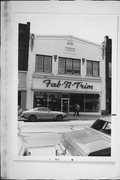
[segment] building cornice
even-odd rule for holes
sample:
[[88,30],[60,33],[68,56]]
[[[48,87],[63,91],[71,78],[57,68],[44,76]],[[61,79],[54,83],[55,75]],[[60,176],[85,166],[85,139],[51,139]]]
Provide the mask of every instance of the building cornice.
[[67,40],[72,39],[74,42],[74,40],[78,42],[81,42],[82,43],[91,45],[96,46],[100,48],[101,48],[101,45],[93,42],[91,41],[86,40],[81,38],[76,37],[72,35],[39,35],[35,34],[35,38],[38,39],[44,39],[49,40],[53,39],[57,39],[61,40],[59,39],[63,40],[61,39]]

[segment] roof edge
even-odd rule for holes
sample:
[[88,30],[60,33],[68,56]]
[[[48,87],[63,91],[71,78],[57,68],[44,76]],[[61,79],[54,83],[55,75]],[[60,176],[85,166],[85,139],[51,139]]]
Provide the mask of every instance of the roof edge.
[[47,35],[43,34],[44,35],[40,34],[42,35],[35,34],[34,33],[35,37],[40,38],[66,38],[64,39],[72,38],[78,41],[82,41],[84,43],[90,44],[101,47],[101,44],[98,44],[91,41],[80,38],[76,37],[72,35],[58,35],[60,34],[56,35],[58,34],[52,35],[51,35],[47,34],[49,35],[45,34]]

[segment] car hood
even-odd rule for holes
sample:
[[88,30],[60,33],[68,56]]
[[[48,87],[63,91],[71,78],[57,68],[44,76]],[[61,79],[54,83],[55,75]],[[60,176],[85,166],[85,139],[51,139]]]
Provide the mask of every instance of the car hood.
[[79,131],[76,131],[64,134],[61,139],[62,143],[66,149],[68,149],[72,155],[75,155],[76,151],[79,155],[79,153],[82,155],[87,155],[92,152],[99,151],[97,150],[105,149],[111,147],[110,138],[110,137],[105,136],[99,133],[98,133],[91,128],[86,128]]

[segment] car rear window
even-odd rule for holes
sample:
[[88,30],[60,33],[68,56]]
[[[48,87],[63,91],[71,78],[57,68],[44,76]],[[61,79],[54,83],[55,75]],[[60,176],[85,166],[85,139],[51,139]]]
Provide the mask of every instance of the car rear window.
[[96,130],[100,131],[105,134],[111,135],[111,123],[100,119],[96,120],[95,123],[90,127]]

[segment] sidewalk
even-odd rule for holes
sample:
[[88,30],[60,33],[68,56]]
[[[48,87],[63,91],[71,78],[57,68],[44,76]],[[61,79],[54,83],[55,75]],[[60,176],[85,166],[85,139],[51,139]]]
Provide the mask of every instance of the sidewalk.
[[72,114],[68,114],[66,119],[71,120],[94,120],[100,117],[100,115],[90,115],[80,114],[79,116],[75,116]]

